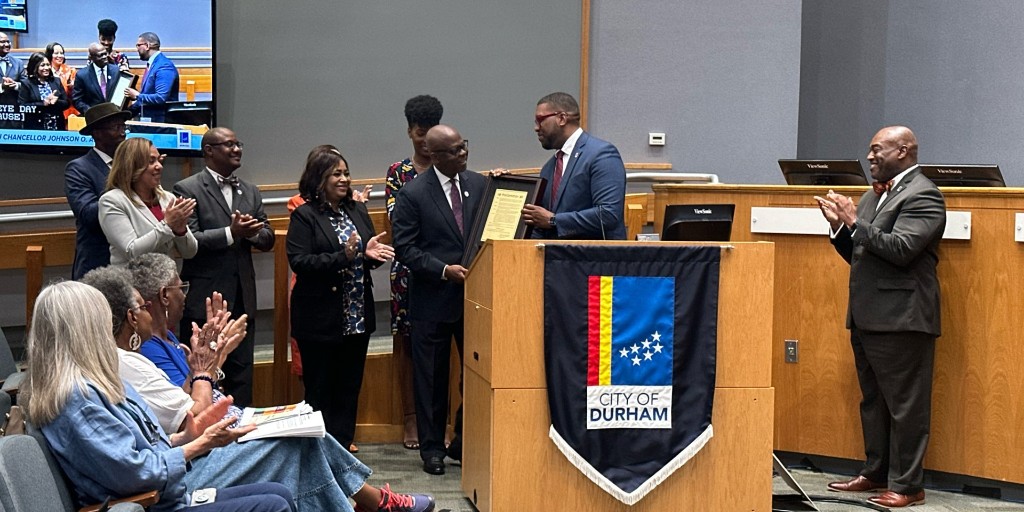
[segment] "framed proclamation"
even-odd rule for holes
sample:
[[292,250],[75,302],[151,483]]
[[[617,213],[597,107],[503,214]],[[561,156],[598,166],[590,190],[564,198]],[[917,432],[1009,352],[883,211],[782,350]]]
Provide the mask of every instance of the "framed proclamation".
[[462,265],[468,267],[484,242],[489,239],[496,240],[524,239],[529,235],[529,229],[522,217],[522,209],[527,204],[535,204],[538,199],[546,181],[542,178],[530,176],[500,175],[491,177],[475,217],[463,256]]
[[111,84],[115,88],[110,101],[121,108],[122,110],[126,108],[129,101],[129,99],[124,91],[128,88],[134,88],[139,80],[138,76],[126,71],[121,71],[118,76],[115,83]]

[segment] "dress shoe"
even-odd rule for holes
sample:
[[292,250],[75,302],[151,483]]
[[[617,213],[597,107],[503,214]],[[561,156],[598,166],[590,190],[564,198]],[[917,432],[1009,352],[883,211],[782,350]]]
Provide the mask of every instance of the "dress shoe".
[[424,472],[434,475],[441,475],[445,474],[445,464],[442,457],[434,456],[430,456],[423,464],[423,468]]
[[874,482],[863,476],[859,475],[849,480],[833,482],[828,483],[828,490],[840,492],[860,492],[883,489],[886,489],[887,483],[882,483]]
[[880,495],[869,498],[869,502],[889,508],[898,508],[923,504],[925,503],[925,493],[923,490],[917,493],[908,495],[897,493],[893,491],[887,491]]
[[461,436],[456,436],[448,447],[447,450],[447,456],[452,459],[457,461],[461,461],[462,453],[462,445]]

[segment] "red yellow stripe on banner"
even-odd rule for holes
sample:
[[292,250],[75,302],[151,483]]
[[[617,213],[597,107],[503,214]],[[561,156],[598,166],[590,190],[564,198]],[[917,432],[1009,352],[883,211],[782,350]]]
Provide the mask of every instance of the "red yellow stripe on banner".
[[589,276],[588,289],[588,386],[604,386],[611,385],[612,316],[613,276]]

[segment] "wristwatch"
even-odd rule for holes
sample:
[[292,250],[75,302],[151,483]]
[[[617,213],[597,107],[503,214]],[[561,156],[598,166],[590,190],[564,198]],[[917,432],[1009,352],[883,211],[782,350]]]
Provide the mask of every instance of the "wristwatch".
[[553,229],[557,228],[556,227],[556,215],[554,214],[553,213],[549,220],[550,227]]

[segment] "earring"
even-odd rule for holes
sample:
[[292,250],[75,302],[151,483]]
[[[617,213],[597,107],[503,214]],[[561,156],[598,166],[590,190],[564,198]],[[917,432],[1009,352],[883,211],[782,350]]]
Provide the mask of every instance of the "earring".
[[137,351],[140,347],[142,343],[142,340],[139,334],[135,330],[132,334],[129,340],[129,347],[132,352]]

